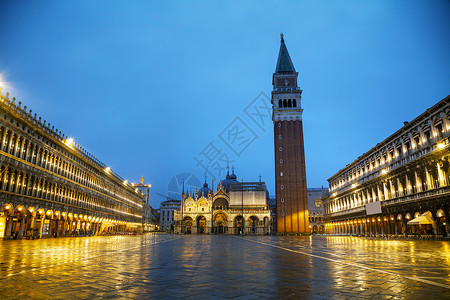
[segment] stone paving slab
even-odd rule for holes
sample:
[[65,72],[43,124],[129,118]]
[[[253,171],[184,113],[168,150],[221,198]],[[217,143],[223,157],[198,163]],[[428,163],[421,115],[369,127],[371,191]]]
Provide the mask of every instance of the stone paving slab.
[[0,241],[0,299],[189,299],[431,299],[450,299],[450,243],[446,241],[408,241],[374,240],[351,237],[322,237],[232,236],[148,234],[141,236],[120,236],[11,241]]

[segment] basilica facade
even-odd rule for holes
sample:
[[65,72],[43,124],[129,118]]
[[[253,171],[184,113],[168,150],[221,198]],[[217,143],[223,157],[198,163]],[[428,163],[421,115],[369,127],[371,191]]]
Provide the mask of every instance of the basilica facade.
[[216,189],[210,189],[206,182],[200,190],[196,190],[195,193],[185,193],[183,188],[181,208],[174,213],[175,233],[194,234],[253,234],[257,235],[270,234],[270,211],[268,205],[268,193],[264,182],[239,182],[234,172],[230,175],[227,173],[226,179],[220,181]]

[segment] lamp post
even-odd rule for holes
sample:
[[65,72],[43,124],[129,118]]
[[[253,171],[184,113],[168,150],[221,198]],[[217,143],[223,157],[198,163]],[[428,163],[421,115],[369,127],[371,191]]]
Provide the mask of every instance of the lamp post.
[[242,216],[242,235],[246,234],[245,233],[245,223],[244,212],[243,195],[243,179],[241,179],[241,200]]

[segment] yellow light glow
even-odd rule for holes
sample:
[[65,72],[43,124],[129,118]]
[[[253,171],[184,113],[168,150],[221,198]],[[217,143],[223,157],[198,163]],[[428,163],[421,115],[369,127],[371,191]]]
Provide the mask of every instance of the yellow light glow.
[[19,207],[18,210],[21,211],[22,211],[22,207]]
[[381,174],[386,174],[387,172],[386,168],[385,170],[384,168],[381,172]]
[[442,143],[438,143],[440,144],[437,144],[437,146],[439,149],[443,149],[445,147]]
[[33,208],[30,208],[29,211],[32,212],[33,212]]
[[73,138],[69,138],[66,140],[66,144],[67,144],[72,146],[74,143],[74,139]]
[[47,215],[50,215],[52,213],[49,211],[47,211]]
[[8,205],[4,208],[8,210],[9,208],[10,210],[10,206]]
[[105,170],[105,171],[109,173],[111,169],[110,167],[106,167]]
[[129,182],[127,180],[124,180],[123,184],[125,185]]
[[4,88],[7,90],[13,90],[9,82],[8,83],[5,79],[4,73],[0,73],[0,90],[1,92],[3,87]]

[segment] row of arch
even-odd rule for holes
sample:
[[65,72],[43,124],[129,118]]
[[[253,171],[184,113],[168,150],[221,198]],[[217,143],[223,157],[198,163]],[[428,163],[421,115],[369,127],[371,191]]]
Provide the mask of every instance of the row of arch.
[[325,204],[324,207],[326,214],[334,213],[347,210],[353,208],[360,207],[371,202],[387,200],[432,190],[450,185],[450,165],[446,157],[436,162],[420,165],[418,164],[414,171],[410,172],[401,173],[384,180],[371,184],[362,189],[356,190]]
[[230,219],[228,215],[223,212],[219,212],[214,215],[211,223],[211,216],[200,215],[194,218],[191,216],[185,216],[181,222],[177,221],[175,224],[177,232],[187,234],[206,234],[210,233],[217,234],[253,234],[255,235],[270,234],[270,225],[268,217],[258,218],[258,216],[253,215],[249,216],[245,219],[240,215],[235,216],[234,219]]
[[297,100],[295,99],[279,99],[278,103],[278,107],[281,108],[292,108],[290,107],[296,108],[297,106]]
[[69,158],[63,155],[47,145],[43,146],[36,142],[32,138],[28,138],[4,126],[0,126],[0,149],[5,152],[16,157],[73,181],[77,183],[98,191],[107,193],[123,199],[129,202],[131,200],[138,203],[141,202],[139,197],[132,192],[127,190],[125,187],[117,188],[116,185],[102,178],[102,174],[97,170],[91,169],[87,165],[80,161],[78,166]]
[[386,142],[384,147],[372,154],[362,158],[350,169],[341,172],[341,174],[330,181],[330,190],[331,192],[342,187],[346,184],[350,184],[354,180],[364,175],[375,171],[379,168],[387,166],[391,164],[393,160],[400,159],[405,155],[409,155],[416,151],[429,146],[431,142],[438,142],[450,133],[450,108],[437,114],[432,118],[423,122],[418,126],[411,129],[400,137],[394,138],[390,141]]
[[59,183],[37,174],[10,167],[4,163],[0,168],[0,191],[5,191],[13,194],[29,196],[34,199],[39,199],[57,202],[69,206],[82,208],[86,210],[93,211],[105,212],[118,215],[123,215],[131,220],[137,218],[142,212],[135,207],[115,201],[103,195],[80,189],[64,183]]
[[37,238],[69,236],[89,236],[99,234],[103,232],[120,231],[126,231],[126,222],[107,218],[98,214],[85,214],[80,210],[66,210],[53,208],[34,206],[28,206],[24,204],[20,204],[15,206],[11,203],[2,203],[0,211],[0,237],[7,239]]
[[[439,210],[427,211],[403,212],[373,216],[352,218],[333,222],[329,222],[325,224],[325,232],[329,234],[345,234],[367,236],[397,236],[420,235],[433,235],[448,236],[450,231],[449,216],[449,211],[445,209],[437,209]],[[408,222],[422,214],[427,212],[431,213],[433,224],[425,225],[407,225]]]

